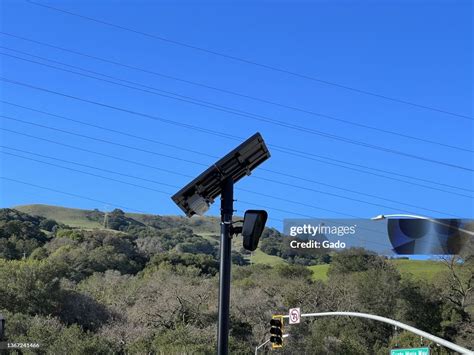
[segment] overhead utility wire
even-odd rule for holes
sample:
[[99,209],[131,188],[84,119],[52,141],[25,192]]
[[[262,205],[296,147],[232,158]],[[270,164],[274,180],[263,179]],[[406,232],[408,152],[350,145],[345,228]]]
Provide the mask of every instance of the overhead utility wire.
[[64,133],[78,137],[84,138],[95,141],[128,149],[150,154],[159,156],[174,160],[205,167],[208,167],[208,164],[205,164],[197,162],[196,161],[174,156],[153,151],[150,150],[132,146],[126,144],[114,142],[107,140],[90,136],[53,127],[32,122],[11,117],[10,116],[0,115],[0,117],[6,119],[23,123],[51,130],[58,132]]
[[[141,185],[135,184],[120,180],[80,170],[63,166],[56,164],[43,161],[7,152],[1,151],[0,153],[12,156],[26,160],[32,161],[70,171],[103,179],[134,187],[151,191],[165,194],[169,197],[172,193],[165,192],[151,188]],[[271,207],[270,209],[274,209],[281,212],[291,213],[297,215],[304,217],[310,217],[310,216],[292,211],[282,210],[283,209],[278,209]],[[246,203],[252,205],[253,203],[240,200],[240,202]]]
[[[198,83],[181,79],[138,67],[125,64],[102,58],[71,50],[65,48],[26,38],[3,32],[0,31],[0,34],[11,36],[15,38],[64,51],[112,64],[139,71],[187,83],[229,93],[235,95],[252,99],[265,101],[264,99],[260,99],[230,91],[228,91],[203,84]],[[415,177],[408,175],[395,172],[389,172],[379,169],[333,159],[334,158],[328,158],[346,164],[376,171],[389,173],[389,174],[434,184],[460,190],[469,191],[473,192],[473,190],[447,184],[435,182],[425,179]],[[320,158],[329,159],[326,157],[306,152],[304,152],[292,149],[293,153],[299,153],[305,155],[315,156]],[[340,166],[345,168],[381,177],[384,177],[383,175],[376,174],[357,169],[352,169],[348,167]],[[315,161],[319,161],[318,160],[295,154],[297,156]],[[403,180],[393,178],[385,176],[385,177],[385,178],[403,182]],[[292,154],[287,152],[282,151],[287,154]],[[273,102],[267,101],[268,104]],[[422,186],[424,185],[414,184],[417,185]],[[338,166],[340,165],[332,164]]]
[[[97,105],[132,114],[136,116],[144,117],[169,124],[181,126],[190,129],[195,129],[212,135],[216,135],[233,139],[240,139],[232,135],[188,124],[186,124],[161,117],[151,115],[138,112],[99,102],[81,98],[72,95],[66,94],[25,83],[3,77],[0,77],[0,80],[16,85],[27,87],[37,90],[55,94],[61,96]],[[311,133],[328,138],[337,140],[385,152],[399,155],[435,164],[465,171],[474,172],[473,168],[458,165],[419,156],[412,154],[399,151],[352,140],[337,136],[306,129],[305,131]],[[302,130],[289,125],[285,124],[286,127],[298,130]],[[251,116],[246,116],[255,119]],[[134,88],[140,90],[142,89]]]
[[[20,135],[27,137],[32,138],[50,143],[85,152],[116,160],[125,162],[131,164],[156,170],[173,174],[181,176],[188,176],[182,173],[177,173],[171,170],[162,168],[147,164],[138,162],[137,161],[115,156],[108,154],[99,152],[84,148],[59,142],[45,138],[40,137],[20,132],[0,127],[0,130]],[[193,176],[189,175],[190,178],[193,178]]]
[[[234,140],[240,141],[244,138],[229,134],[196,126],[187,124],[163,118],[158,116],[154,116],[118,107],[80,98],[66,94],[61,93],[47,89],[37,87],[32,85],[11,80],[0,77],[0,80],[14,84],[50,93],[84,102],[111,109],[137,116],[174,125],[221,137]],[[332,158],[325,157],[317,154],[305,152],[286,147],[282,147],[277,145],[269,144],[273,149],[284,153],[310,160],[319,161],[311,157],[314,156],[320,158],[336,161],[341,163],[369,169],[377,171],[386,172],[384,170],[365,166]],[[394,172],[387,172],[391,174],[431,183],[434,183],[432,181]],[[471,190],[443,183],[436,183],[436,184],[453,188],[469,191]]]
[[[63,146],[70,148],[88,152],[95,154],[112,158],[121,161],[129,162],[135,164],[142,166],[153,168],[158,170],[163,171],[179,176],[192,178],[192,176],[184,174],[174,171],[167,170],[152,166],[146,165],[136,162],[105,154],[65,144],[59,142],[28,134],[4,128],[0,128],[0,130],[36,139]],[[321,208],[314,206],[314,208],[324,210],[338,214],[347,216],[351,217],[362,218],[353,215],[323,208]],[[329,195],[334,196],[341,198],[352,200],[352,199],[344,196],[333,194]],[[330,194],[319,190],[311,189],[311,191],[318,193],[325,194]],[[378,205],[376,206],[390,209],[394,209],[394,207],[375,204]],[[414,212],[404,210],[397,207],[396,209],[405,212],[412,213]],[[373,204],[365,201],[358,200],[354,200],[357,202],[361,202],[369,204]],[[445,215],[447,213],[438,212]],[[299,188],[305,189],[303,186]]]
[[[388,148],[351,139],[302,126],[289,123],[264,116],[232,108],[227,107],[182,95],[171,93],[174,95],[178,95],[181,97],[176,97],[154,91],[147,89],[142,89],[137,87],[119,83],[105,79],[100,78],[87,74],[81,73],[39,62],[15,56],[0,52],[0,54],[24,61],[33,63],[54,69],[93,79],[139,91],[168,98],[219,111],[275,125],[295,130],[299,132],[303,132],[339,141],[372,149],[394,154],[438,164],[465,170],[470,170],[464,167],[445,162],[443,162]],[[440,145],[447,146],[451,148],[472,152],[471,150],[447,145],[440,143]],[[134,85],[144,86],[138,83],[134,83]],[[163,90],[152,88],[152,90],[156,90],[163,91]],[[114,79],[118,81],[123,79]],[[98,75],[104,75],[99,73]]]
[[109,205],[136,212],[146,214],[148,213],[137,209],[128,207],[114,203],[112,203],[92,198],[77,194],[73,193],[66,192],[59,190],[38,185],[19,180],[11,178],[4,176],[0,176],[0,179],[17,183],[37,188],[58,193],[70,196],[87,200],[103,204]]
[[[318,154],[301,151],[286,147],[283,149],[277,146],[273,146],[273,150],[275,151],[313,161],[322,162],[318,159],[312,158],[315,157],[325,159],[348,165],[371,170],[381,172],[387,173],[393,175],[430,183],[437,185],[470,192],[474,191],[474,190],[462,187],[451,185],[446,183],[438,182],[434,182],[434,181],[409,175],[403,174],[393,171],[389,171],[382,169],[367,166],[334,158],[322,156]],[[381,176],[380,175],[369,172],[362,170],[346,167],[347,166],[332,163],[332,165],[340,166],[345,168],[370,174],[377,176]],[[401,180],[395,179],[399,181]]]
[[[43,128],[89,139],[134,150],[155,154],[154,152],[122,144],[104,140],[81,134],[78,134],[73,132],[60,129],[23,120],[18,119],[3,115],[0,115],[0,117],[11,120]],[[370,202],[332,193],[287,183],[280,182],[276,180],[255,176],[253,178],[284,185],[295,188],[297,188],[322,194],[345,199],[361,203],[373,205],[385,208],[393,208],[393,207]],[[361,195],[366,197],[370,197],[379,199],[398,204],[404,205],[442,214],[455,216],[452,214],[423,207],[389,199],[361,192],[343,188],[336,186],[323,183],[325,185],[337,189]],[[191,163],[205,167],[209,167],[209,164],[205,164],[193,161],[186,160],[181,158],[165,154],[157,153],[157,155],[171,159]],[[15,133],[20,133],[15,131],[9,130],[1,127],[0,130],[3,130]],[[403,210],[399,208],[399,210],[410,213],[414,213],[411,211]]]
[[[143,214],[151,214],[151,213],[135,209],[113,203],[108,202],[95,199],[82,195],[67,192],[47,187],[27,182],[7,177],[3,176],[0,176],[0,180],[1,179],[19,184],[53,192],[86,200],[117,207],[127,210]],[[272,218],[267,218],[270,220],[274,220],[279,222],[283,222],[283,220],[276,219]],[[379,244],[381,243],[370,242],[372,241],[365,241],[374,244]]]
[[385,130],[375,127],[366,125],[351,121],[345,120],[332,116],[319,113],[305,109],[292,106],[249,95],[244,94],[234,91],[213,86],[198,82],[176,77],[148,69],[124,63],[78,51],[68,49],[63,47],[40,41],[39,41],[5,32],[0,31],[0,34],[43,46],[95,60],[121,67],[172,80],[220,92],[238,97],[249,99],[254,101],[272,105],[300,112],[308,114],[351,124],[370,129],[376,129],[386,133],[401,134],[396,132]]
[[[332,165],[339,166],[345,168],[361,172],[396,181],[406,183],[411,185],[446,193],[451,194],[469,199],[474,199],[474,197],[472,196],[451,191],[441,189],[433,187],[412,182],[395,178],[391,178],[384,175],[374,174],[370,172],[365,171],[343,166],[344,165],[333,164],[329,164]],[[263,168],[261,168],[258,170],[268,172],[295,179],[307,182],[314,183],[318,183],[317,181],[303,177],[301,177],[296,175],[283,172],[275,171]]]
[[[1,48],[45,61],[57,64],[107,78],[149,89],[158,92],[154,94],[171,99],[185,102],[229,113],[229,110],[244,114],[245,116],[249,115],[269,120],[272,122],[284,123],[286,122],[277,120],[261,115],[231,107],[225,106],[174,92],[160,89],[155,87],[132,81],[116,77],[92,70],[43,57],[35,55],[22,51],[3,46]],[[317,114],[317,116],[343,122],[343,123],[393,135],[421,142],[440,146],[466,152],[474,152],[472,149],[452,145],[406,134],[383,129],[346,120],[339,119],[329,116],[321,114]],[[0,53],[2,55],[36,64],[48,67],[53,69],[62,71],[118,85],[120,84],[66,69],[31,60],[4,53]],[[216,107],[209,107],[209,105]],[[306,128],[295,126],[299,128]],[[204,104],[199,105],[198,103]]]
[[[123,181],[96,174],[94,174],[80,170],[67,167],[23,156],[2,151],[0,153],[1,153],[19,158],[36,162],[83,174],[132,186],[138,188],[149,190],[160,193],[163,193],[169,196],[169,193],[154,189],[141,185],[133,184]],[[301,213],[264,205],[257,203],[240,200],[237,202],[249,205],[257,206],[284,213],[287,213],[307,218],[316,218],[316,217]],[[106,171],[110,173],[121,175],[127,175],[119,172],[115,172],[71,161],[65,160],[43,155],[44,158],[61,161],[72,164],[83,166],[97,170]],[[9,147],[3,146],[5,148],[39,156],[41,155]],[[275,199],[287,202],[292,202],[301,205],[300,203],[282,198],[272,197]],[[364,227],[359,229],[361,229],[373,232],[380,233],[379,231]],[[376,244],[386,245],[380,243],[359,239],[359,240]],[[324,210],[326,209],[313,206],[309,206],[319,210]],[[351,215],[347,215],[351,217],[362,219],[362,217]],[[142,179],[142,178],[130,175],[127,176],[137,179]],[[161,182],[150,181],[157,184],[162,184]],[[339,214],[344,215],[343,213],[332,211]],[[175,188],[180,188],[176,186],[172,186]],[[278,220],[282,222],[284,220]],[[169,186],[168,184],[164,184]]]
[[[288,183],[283,182],[258,176],[252,175],[253,178],[294,188],[309,191],[340,198],[348,199],[357,202],[374,205],[385,208],[392,208],[394,207],[376,204],[366,201],[352,198],[328,192]],[[450,215],[448,213],[438,211],[407,203],[385,198],[378,196],[361,192],[339,187],[334,185],[323,183],[319,183],[321,185],[368,197],[374,198],[397,204],[404,205],[437,213]],[[32,123],[14,118],[13,120],[28,124],[30,124],[44,128],[69,134],[76,135],[75,133],[68,131],[60,130],[47,126]],[[1,129],[12,133],[21,134],[21,133],[17,131],[0,128]],[[180,158],[167,155],[164,156],[171,159],[181,160]],[[171,170],[175,174],[191,178],[191,176],[182,174]],[[79,135],[78,136],[95,140],[94,138],[89,136]],[[211,164],[195,163],[202,166],[207,167]],[[30,137],[41,139],[41,137],[27,135]],[[409,211],[403,210],[397,207],[397,209],[406,212],[411,212]],[[6,116],[0,116],[7,119],[11,119]],[[328,211],[337,213],[338,212],[329,210]],[[38,154],[29,152],[31,154],[36,155]],[[114,144],[112,141],[108,144]],[[356,216],[350,215],[352,217]]]
[[17,154],[1,151],[0,153],[12,156],[19,158],[37,162],[47,165],[52,166],[71,171],[104,179],[116,182],[134,187],[144,189],[155,192],[164,194],[170,197],[171,193],[137,184],[131,183],[125,181],[107,177],[101,175],[88,172],[68,167],[67,167],[52,163],[43,161],[36,159],[22,156]]
[[[98,167],[69,160],[61,159],[59,158],[33,152],[27,150],[10,147],[11,146],[0,145],[0,148],[11,150],[32,155],[39,157],[53,160],[65,163],[71,164],[90,169],[98,170],[99,171],[118,175],[143,181],[161,185],[173,188],[177,188],[177,186],[175,185],[165,183],[154,180],[120,172]],[[184,177],[190,177],[187,175],[178,173],[176,174],[181,175]],[[159,191],[169,195],[172,193]],[[12,155],[12,153],[3,152],[3,153]],[[22,157],[22,156],[15,155],[15,156]]]
[[111,27],[137,34],[150,38],[175,45],[224,58],[281,73],[331,86],[362,94],[367,95],[394,102],[428,110],[456,117],[474,120],[473,117],[417,103],[392,97],[374,92],[353,87],[322,79],[312,76],[295,72],[285,69],[239,57],[226,54],[182,42],[123,26],[88,16],[83,15],[34,1],[27,0],[29,3],[63,13]]
[[[114,129],[110,127],[106,127],[75,119],[32,108],[0,99],[2,103],[34,112],[39,113],[53,117],[91,127],[109,132],[111,132],[125,136],[161,145],[175,149],[196,154],[215,159],[219,158],[218,156],[202,152],[176,145],[163,142],[158,140],[136,135],[131,133]],[[373,173],[363,170],[356,169],[339,164],[334,164],[330,162],[322,160],[317,160],[317,161],[325,164],[334,165],[343,168],[377,176],[383,178],[401,182],[412,185],[447,193],[471,199],[474,197],[467,195],[454,192],[416,183],[387,176]],[[308,182],[318,184],[321,182],[294,175],[287,173],[261,167],[259,170]],[[436,184],[436,182],[427,180],[431,183]],[[473,190],[463,189],[462,190],[472,191]],[[386,173],[392,174],[387,171]],[[453,185],[452,188],[456,188]]]
[[[58,158],[42,154],[35,153],[21,149],[4,146],[0,146],[2,148],[11,150],[36,156],[61,162],[75,165],[108,173],[113,174],[148,182],[179,189],[179,186],[169,184],[154,180],[110,170],[68,160]],[[346,214],[342,212],[306,204],[296,201],[264,194],[241,188],[236,188],[238,190],[251,193],[262,196],[268,197],[285,202],[296,204],[302,206],[325,211],[349,217],[358,218],[362,218],[357,216],[349,214]],[[17,155],[5,152],[0,152],[7,154],[14,155],[21,158],[33,160],[37,162],[43,162],[43,161],[32,159]],[[176,175],[188,178],[192,176],[175,172]],[[104,179],[108,177],[94,175],[92,176],[100,177]],[[173,193],[166,193],[167,195],[171,195]],[[53,165],[59,167],[63,166]],[[238,200],[242,203],[244,201]],[[46,164],[50,164],[45,162],[44,162]]]
[[212,135],[218,136],[234,140],[241,140],[241,138],[237,136],[226,133],[220,132],[213,130],[200,127],[164,118],[159,116],[147,114],[119,107],[81,98],[47,89],[21,82],[13,80],[0,76],[0,80],[8,83],[33,89],[49,93],[79,101],[89,103],[98,106],[107,108],[118,111],[127,113],[135,116],[142,117],[152,120],[169,124],[198,131]]
[[[164,157],[170,159],[184,162],[194,164],[199,166],[208,167],[210,164],[201,163],[166,154],[157,153],[153,151],[146,150],[139,148],[93,137],[73,132],[23,120],[3,115],[0,115],[3,118],[39,127],[88,139],[133,150],[139,151]],[[258,179],[308,191],[311,191],[335,197],[351,200],[357,202],[374,205],[386,208],[393,208],[393,207],[371,203],[366,201],[319,190],[282,182],[272,179],[270,179],[253,175],[252,177]],[[407,203],[385,198],[378,196],[366,193],[348,189],[325,183],[318,183],[322,185],[347,192],[378,199],[397,204],[404,205],[437,213],[455,216],[448,213],[435,210]],[[401,210],[405,212],[412,213],[411,211]]]

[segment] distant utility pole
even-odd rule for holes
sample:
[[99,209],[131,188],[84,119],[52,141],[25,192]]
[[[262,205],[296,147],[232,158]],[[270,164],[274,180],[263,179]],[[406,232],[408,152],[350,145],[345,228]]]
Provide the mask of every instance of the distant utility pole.
[[104,216],[104,222],[103,220],[104,229],[107,229],[108,227],[108,213],[109,212],[105,211]]
[[105,206],[104,219],[103,223],[104,229],[108,229],[108,212],[109,206],[107,205]]

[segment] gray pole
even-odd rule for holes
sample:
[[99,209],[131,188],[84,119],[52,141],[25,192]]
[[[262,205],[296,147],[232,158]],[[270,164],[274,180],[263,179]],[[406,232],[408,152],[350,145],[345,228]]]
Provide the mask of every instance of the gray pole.
[[255,348],[255,355],[258,355],[258,349],[259,349],[268,343],[270,340],[268,340],[263,343],[259,345]]
[[[267,340],[263,343],[259,345],[255,348],[255,355],[259,354],[258,353],[258,351],[261,347],[265,346],[269,341],[270,343],[270,339]],[[285,338],[289,336],[289,334],[283,334],[283,336],[281,337]]]
[[218,355],[228,355],[229,318],[230,298],[231,264],[231,227],[233,211],[233,180],[229,177],[222,181],[221,206],[221,229],[220,252],[220,286],[219,290],[218,343]]

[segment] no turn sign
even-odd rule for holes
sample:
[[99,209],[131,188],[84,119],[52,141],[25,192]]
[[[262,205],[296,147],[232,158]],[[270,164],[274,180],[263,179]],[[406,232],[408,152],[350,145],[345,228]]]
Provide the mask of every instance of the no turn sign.
[[289,310],[289,324],[299,324],[301,319],[301,312],[300,308],[293,308]]

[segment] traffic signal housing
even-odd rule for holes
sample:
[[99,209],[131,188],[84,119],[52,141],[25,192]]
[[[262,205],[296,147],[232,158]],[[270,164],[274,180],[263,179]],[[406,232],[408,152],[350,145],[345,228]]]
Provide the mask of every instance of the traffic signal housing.
[[243,247],[247,250],[251,251],[255,251],[258,245],[259,241],[264,229],[268,216],[267,212],[263,210],[247,210],[244,216],[244,220],[241,235],[242,233],[243,239]]
[[283,344],[283,316],[279,315],[274,315],[271,320],[270,323],[271,327],[270,332],[270,341],[272,345],[272,349],[282,348]]

